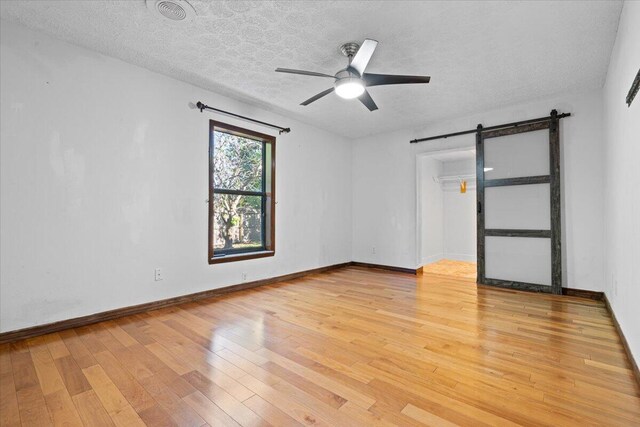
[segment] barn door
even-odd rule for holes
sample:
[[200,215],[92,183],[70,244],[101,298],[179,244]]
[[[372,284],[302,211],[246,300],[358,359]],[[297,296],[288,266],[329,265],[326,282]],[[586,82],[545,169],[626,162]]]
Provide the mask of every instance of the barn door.
[[479,124],[476,136],[477,210],[477,229],[478,283],[495,286],[562,294],[561,247],[559,130],[557,113],[554,109],[549,118],[529,124],[483,130]]

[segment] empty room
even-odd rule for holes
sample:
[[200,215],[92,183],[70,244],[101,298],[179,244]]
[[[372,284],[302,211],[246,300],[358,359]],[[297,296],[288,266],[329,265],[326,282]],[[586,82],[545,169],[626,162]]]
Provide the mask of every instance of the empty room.
[[63,0],[1,0],[0,5],[0,426],[640,426],[640,1],[353,1]]

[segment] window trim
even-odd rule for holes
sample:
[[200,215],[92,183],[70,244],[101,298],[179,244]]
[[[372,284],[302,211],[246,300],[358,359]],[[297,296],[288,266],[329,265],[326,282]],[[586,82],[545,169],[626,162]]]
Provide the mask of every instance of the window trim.
[[[210,120],[209,129],[209,178],[208,182],[209,188],[208,213],[208,264],[214,264],[275,256],[275,199],[276,161],[276,137],[214,120]],[[242,250],[221,255],[214,255],[214,224],[215,218],[213,208],[214,197],[215,193],[214,184],[214,130],[216,130],[238,136],[260,141],[263,143],[263,157],[266,156],[266,148],[269,143],[271,147],[271,189],[264,188],[264,200],[270,197],[271,201],[270,206],[263,207],[264,216],[262,222],[263,232],[264,234],[269,220],[269,237],[264,235],[265,246],[255,250]],[[263,175],[265,175],[267,165],[263,163]],[[252,193],[263,193],[261,192],[248,192]],[[223,194],[222,190],[217,192]]]

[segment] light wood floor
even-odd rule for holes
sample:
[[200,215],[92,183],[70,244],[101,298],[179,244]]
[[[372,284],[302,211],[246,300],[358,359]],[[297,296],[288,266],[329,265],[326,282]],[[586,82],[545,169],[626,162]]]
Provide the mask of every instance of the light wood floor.
[[423,266],[423,273],[444,275],[462,278],[471,279],[475,281],[477,277],[477,263],[473,262],[458,261],[445,259],[443,259],[436,262]]
[[1,425],[151,425],[214,426],[237,425],[322,425],[326,426],[385,425],[554,425],[638,425],[640,421],[640,394],[612,323],[602,303],[574,298],[480,289],[465,280],[432,275],[418,276],[352,267],[197,303],[191,303],[1,346]]

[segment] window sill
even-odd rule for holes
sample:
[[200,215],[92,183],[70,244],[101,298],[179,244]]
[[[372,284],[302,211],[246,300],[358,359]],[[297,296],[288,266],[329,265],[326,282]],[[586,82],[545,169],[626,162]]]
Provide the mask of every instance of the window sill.
[[258,258],[270,257],[275,255],[275,251],[255,251],[257,252],[252,252],[237,254],[233,254],[221,256],[216,257],[209,259],[209,264],[214,264],[230,262],[240,261]]

